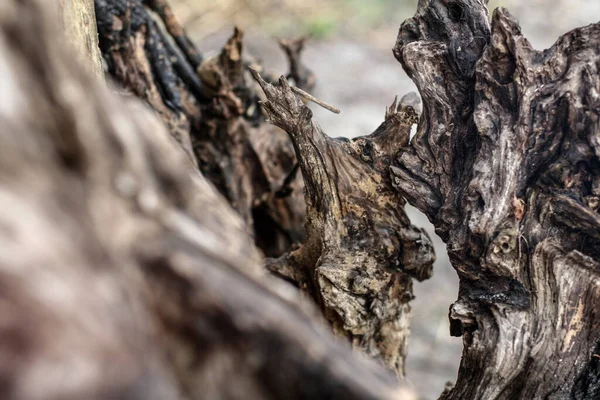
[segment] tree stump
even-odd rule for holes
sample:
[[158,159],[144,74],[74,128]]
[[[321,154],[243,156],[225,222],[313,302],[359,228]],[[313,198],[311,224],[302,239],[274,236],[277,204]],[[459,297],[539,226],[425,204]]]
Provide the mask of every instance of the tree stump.
[[[108,90],[97,77],[98,65],[90,3],[60,2],[61,25],[47,2],[40,0],[0,1],[0,121],[5,131],[0,136],[0,286],[0,392],[8,399],[315,399],[413,399],[386,370],[354,353],[324,327],[325,319],[335,334],[402,376],[413,281],[429,278],[434,257],[427,234],[411,225],[403,210],[406,200],[426,214],[444,241],[461,282],[458,299],[450,308],[451,334],[463,337],[464,351],[456,385],[442,394],[441,399],[600,399],[600,87],[600,23],[565,33],[550,50],[534,51],[507,10],[497,9],[490,21],[486,0],[419,0],[416,15],[402,24],[393,53],[419,88],[423,104],[420,118],[412,96],[393,103],[376,132],[353,140],[329,138],[315,123],[305,101],[315,80],[300,58],[304,40],[280,42],[290,61],[290,73],[279,79],[243,56],[242,32],[237,29],[217,57],[205,58],[187,37],[165,0],[94,0],[101,52],[121,94]],[[79,50],[63,45],[62,25]],[[97,68],[84,68],[79,62],[86,53]],[[417,134],[410,139],[410,127],[418,122]]]
[[[201,172],[227,199],[243,220],[258,247],[269,257],[265,265],[274,275],[293,284],[317,304],[337,335],[350,341],[354,347],[376,358],[400,376],[404,374],[413,279],[423,280],[430,276],[434,257],[430,240],[423,231],[411,225],[403,209],[404,200],[392,186],[389,169],[394,155],[408,140],[410,129],[418,120],[411,106],[394,103],[386,114],[386,120],[374,134],[346,143],[341,140],[330,140],[315,127],[296,117],[308,109],[292,92],[286,79],[278,81],[263,67],[247,59],[243,53],[243,33],[237,29],[218,55],[202,59],[170,12],[166,1],[96,0],[101,48],[111,74],[121,86],[146,101],[163,119],[183,148],[190,154],[190,144]],[[305,100],[315,98],[305,93],[315,85],[313,73],[300,61],[305,39],[279,41],[291,65],[287,78],[295,84],[294,93],[302,93]],[[264,113],[259,104],[265,95],[248,74],[257,69],[281,92],[266,90],[269,103],[293,114],[278,120],[273,112]],[[262,90],[271,85],[259,78]],[[273,119],[278,128],[269,124],[267,118]]]
[[450,308],[451,334],[463,337],[464,350],[456,386],[441,399],[590,399],[599,397],[600,306],[600,218],[598,214],[600,189],[599,71],[600,25],[595,24],[564,34],[551,49],[536,52],[522,34],[517,23],[504,8],[495,11],[490,23],[485,0],[441,1],[420,1],[416,15],[402,24],[394,53],[421,92],[424,112],[414,139],[400,152],[392,169],[397,189],[412,203],[428,216],[447,245],[450,259],[460,278],[459,298]]

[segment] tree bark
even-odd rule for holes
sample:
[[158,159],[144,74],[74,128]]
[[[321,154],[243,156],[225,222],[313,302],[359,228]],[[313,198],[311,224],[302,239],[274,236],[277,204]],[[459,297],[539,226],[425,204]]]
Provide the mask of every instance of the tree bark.
[[281,77],[277,86],[266,83],[255,70],[254,75],[266,94],[267,102],[262,104],[269,121],[287,131],[293,143],[304,179],[307,208],[307,239],[299,249],[269,263],[267,267],[274,273],[294,283],[318,303],[337,335],[348,338],[353,346],[380,360],[399,375],[403,376],[410,322],[410,309],[409,302],[412,298],[412,278],[423,280],[430,277],[434,258],[432,245],[426,233],[411,225],[403,209],[404,200],[393,188],[390,177],[389,168],[392,157],[402,145],[408,142],[411,127],[418,119],[413,107],[395,103],[387,110],[385,122],[371,135],[350,140],[328,138],[312,120],[312,112],[294,94],[285,78]]
[[[410,96],[393,104],[375,133],[351,140],[331,139],[312,121],[312,114],[285,78],[264,80],[242,56],[242,33],[237,30],[218,56],[206,60],[192,44],[164,0],[95,0],[101,46],[110,73],[125,90],[141,98],[155,111],[167,129],[138,102],[111,93],[73,59],[73,54],[95,56],[88,3],[61,2],[62,21],[79,51],[64,47],[56,21],[48,18],[49,5],[40,0],[0,1],[0,100],[0,121],[6,133],[0,136],[0,210],[0,239],[3,249],[0,260],[0,391],[9,399],[143,399],[256,398],[407,399],[411,397],[383,369],[357,357],[322,328],[316,311],[293,288],[265,273],[259,248],[272,257],[265,265],[272,274],[292,283],[315,302],[335,333],[402,375],[413,281],[429,277],[434,256],[426,233],[410,224],[403,210],[405,199],[427,214],[445,243],[460,280],[459,298],[450,308],[451,334],[463,337],[464,350],[457,383],[441,399],[591,399],[600,397],[600,278],[600,78],[599,73],[600,23],[566,33],[547,51],[534,51],[507,10],[498,9],[490,22],[485,0],[420,0],[415,16],[402,24],[393,53],[416,84],[424,101],[421,119]],[[304,41],[281,42],[290,60],[289,80],[308,91],[315,79],[299,58]],[[419,120],[416,136],[410,140],[410,127]],[[264,92],[263,98],[249,77],[250,72]],[[300,226],[306,204],[306,231]],[[266,119],[288,133],[268,127]]]
[[600,301],[600,218],[598,211],[600,188],[599,71],[600,25],[594,24],[565,34],[548,50],[537,52],[522,35],[519,26],[505,9],[495,10],[490,24],[485,0],[422,0],[414,17],[402,23],[394,53],[421,92],[425,109],[414,140],[401,150],[392,169],[396,186],[406,199],[426,214],[446,243],[452,264],[460,276],[459,298],[450,308],[451,334],[463,337],[464,349],[457,383],[442,399],[590,399],[599,397],[600,315],[597,311]]
[[6,131],[0,137],[0,218],[0,240],[3,250],[0,259],[0,391],[5,399],[193,399],[208,398],[237,399],[258,398],[405,399],[409,397],[384,370],[353,355],[348,348],[337,342],[314,320],[312,309],[297,298],[294,289],[262,273],[260,255],[246,234],[243,222],[199,172],[174,139],[144,106],[109,92],[91,73],[72,60],[73,51],[60,40],[59,23],[48,17],[49,3],[35,0],[11,0],[0,2],[0,66],[5,84],[0,85],[0,109],[0,122]]

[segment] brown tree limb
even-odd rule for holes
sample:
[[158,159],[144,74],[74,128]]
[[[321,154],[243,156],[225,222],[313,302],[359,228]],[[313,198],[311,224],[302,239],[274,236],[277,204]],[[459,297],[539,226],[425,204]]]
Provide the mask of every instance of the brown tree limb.
[[[243,55],[243,33],[238,29],[217,56],[205,59],[187,37],[165,0],[96,0],[102,49],[111,75],[122,87],[148,102],[168,126],[171,133],[198,164],[200,170],[217,188],[243,218],[257,245],[269,256],[278,256],[289,250],[303,239],[304,200],[302,194],[302,178],[294,173],[297,169],[293,148],[286,134],[265,123],[261,115],[255,85],[243,68],[248,62]],[[290,46],[288,53],[292,68],[308,82],[312,76],[300,61],[301,46]]]
[[243,56],[243,33],[237,28],[219,55],[204,62],[199,68],[201,78],[213,96],[213,101],[202,109],[202,115],[193,133],[194,149],[202,172],[225,196],[247,224],[249,232],[253,233],[258,246],[269,256],[279,256],[301,241],[304,236],[303,222],[305,205],[302,195],[302,179],[297,173],[297,164],[291,142],[284,132],[265,123],[258,107],[255,85],[250,83]]
[[178,19],[173,12],[166,0],[145,0],[145,3],[149,5],[149,7],[159,15],[166,27],[169,34],[174,40],[179,48],[184,53],[187,60],[194,70],[199,67],[203,60],[203,56],[190,39]]

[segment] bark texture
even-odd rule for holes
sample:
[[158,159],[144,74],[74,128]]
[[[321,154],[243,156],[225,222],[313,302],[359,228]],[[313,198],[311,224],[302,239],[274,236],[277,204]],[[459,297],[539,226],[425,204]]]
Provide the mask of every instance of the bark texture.
[[400,152],[392,169],[395,185],[406,199],[426,214],[446,242],[451,261],[460,278],[459,298],[450,308],[451,334],[463,337],[464,351],[456,387],[441,397],[445,399],[590,399],[600,397],[599,357],[600,343],[600,218],[598,214],[600,189],[600,77],[599,73],[600,25],[595,24],[564,34],[551,49],[536,52],[522,34],[517,23],[504,8],[495,11],[490,23],[485,0],[420,0],[415,16],[402,24],[393,53],[416,84],[423,98],[424,110],[415,138]]
[[[393,53],[419,88],[424,105],[420,121],[408,97],[388,108],[384,123],[371,135],[351,140],[328,138],[312,120],[312,114],[284,77],[277,81],[243,56],[242,34],[238,29],[216,57],[205,59],[187,37],[164,0],[95,0],[100,43],[110,73],[124,89],[145,100],[167,125],[169,135],[137,106],[106,93],[72,62],[56,40],[56,28],[41,16],[39,2],[10,0],[0,4],[0,71],[6,76],[0,120],[10,133],[0,137],[7,156],[0,159],[0,206],[13,212],[2,215],[0,236],[7,249],[0,260],[2,324],[4,360],[0,382],[12,398],[336,398],[353,399],[398,398],[399,389],[385,372],[356,359],[315,325],[312,312],[287,285],[262,274],[260,255],[245,233],[269,256],[268,271],[291,283],[316,302],[335,333],[402,375],[413,281],[429,277],[433,258],[428,236],[410,224],[402,208],[406,199],[427,215],[444,241],[461,282],[458,300],[450,307],[451,334],[462,336],[465,346],[457,383],[441,399],[592,399],[600,397],[600,153],[600,24],[568,32],[544,52],[534,51],[507,10],[498,9],[490,21],[485,0],[419,0],[416,15],[402,24]],[[309,91],[315,79],[299,58],[304,41],[283,41],[282,47],[290,59],[289,81]],[[245,68],[249,65],[265,96],[260,95]],[[410,141],[410,127],[419,120],[417,135]],[[230,209],[209,183],[214,184],[236,212]],[[266,126],[265,118],[288,133]],[[34,22],[34,28],[21,26],[22,19]],[[67,386],[60,376],[74,376]],[[306,230],[301,226],[306,205]]]
[[267,266],[275,274],[294,283],[318,303],[337,335],[348,338],[353,346],[380,360],[399,375],[403,376],[409,330],[410,301],[412,297],[412,277],[422,281],[430,276],[434,259],[433,249],[429,238],[425,232],[411,225],[403,209],[404,201],[393,188],[389,172],[391,160],[400,147],[408,143],[411,127],[418,119],[415,109],[407,105],[398,107],[396,100],[387,111],[385,122],[371,135],[350,140],[329,138],[312,120],[312,112],[292,91],[286,79],[282,76],[276,86],[266,83],[255,70],[255,77],[265,92],[267,99],[262,105],[270,122],[287,131],[293,143],[304,179],[307,208],[307,239],[299,249],[269,262]]
[[[192,137],[195,152],[202,172],[227,198],[244,220],[250,232],[254,234],[256,243],[267,256],[279,256],[299,243],[304,237],[305,202],[302,195],[303,184],[291,142],[284,131],[265,123],[258,102],[258,91],[246,68],[251,62],[243,57],[243,33],[236,28],[234,34],[218,56],[207,60],[198,68],[198,73],[208,89],[213,100],[203,108]],[[298,65],[301,48],[293,49],[288,46],[293,74],[296,70],[305,71]],[[308,73],[300,75],[306,80]]]
[[198,171],[190,158],[144,106],[111,93],[73,59],[71,50],[61,42],[57,21],[47,18],[49,3],[35,0],[9,0],[0,2],[0,121],[5,131],[0,137],[0,240],[3,249],[0,258],[0,388],[3,398],[24,400],[105,399],[245,399],[249,398],[409,399],[384,370],[356,357],[314,322],[288,286],[263,274],[258,253],[246,234],[243,222]]

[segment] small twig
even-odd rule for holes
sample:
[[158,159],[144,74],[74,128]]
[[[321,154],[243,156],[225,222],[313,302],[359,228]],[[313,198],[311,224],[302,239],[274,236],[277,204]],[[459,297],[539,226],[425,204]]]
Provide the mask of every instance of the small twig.
[[341,111],[339,109],[328,104],[315,97],[299,88],[292,86],[290,86],[291,90],[305,99],[309,101],[311,101],[320,106],[336,114],[340,114]]
[[[342,111],[324,102],[299,88],[290,85],[291,90],[298,95],[309,101],[311,101],[332,112],[338,114]],[[255,68],[251,66],[246,66],[254,78],[260,85],[264,90],[267,84],[262,78],[259,73]]]

